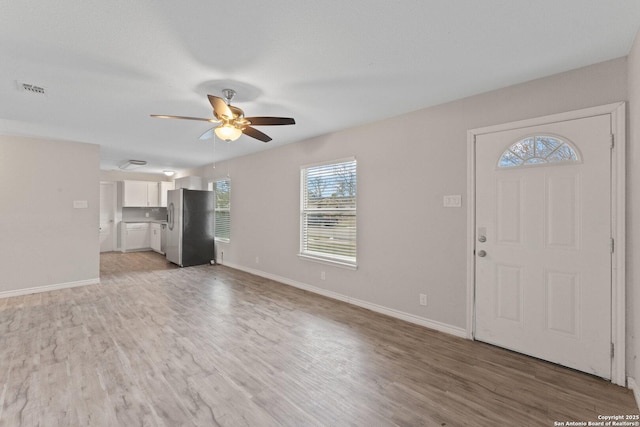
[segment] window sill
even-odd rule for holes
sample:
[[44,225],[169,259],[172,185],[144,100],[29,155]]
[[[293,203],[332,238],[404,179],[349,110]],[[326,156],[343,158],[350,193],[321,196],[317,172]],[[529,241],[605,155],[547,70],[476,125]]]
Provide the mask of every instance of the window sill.
[[304,254],[298,254],[299,258],[310,261],[334,266],[346,269],[353,270],[357,270],[358,268],[357,264],[331,259]]

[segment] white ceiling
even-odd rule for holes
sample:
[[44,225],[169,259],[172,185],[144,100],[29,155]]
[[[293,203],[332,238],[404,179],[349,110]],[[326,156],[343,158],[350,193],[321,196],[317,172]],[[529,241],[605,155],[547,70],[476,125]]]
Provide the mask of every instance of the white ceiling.
[[[181,170],[363,124],[456,99],[626,55],[640,24],[640,0],[331,0],[315,1],[275,0],[216,1],[135,0],[0,0],[0,133],[80,141],[101,145],[101,169],[111,170],[126,159],[148,160],[148,166],[136,171],[156,173],[164,169]],[[149,114],[213,117],[205,94],[219,95],[227,86],[239,92],[232,103],[244,109],[246,114],[295,117],[297,125],[258,128],[274,138],[268,145],[245,136],[231,144],[216,142],[197,139],[211,125],[206,122],[152,119]],[[46,88],[45,96],[20,91],[16,82],[32,84]]]

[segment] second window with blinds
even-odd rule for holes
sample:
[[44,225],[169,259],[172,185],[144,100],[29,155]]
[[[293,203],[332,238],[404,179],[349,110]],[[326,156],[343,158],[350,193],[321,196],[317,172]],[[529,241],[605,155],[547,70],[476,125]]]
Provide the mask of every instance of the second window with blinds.
[[356,159],[350,158],[325,163],[301,167],[301,217],[300,256],[354,268],[356,267],[356,196],[357,192]]
[[210,182],[210,190],[214,191],[216,200],[215,211],[215,222],[214,226],[215,240],[223,242],[230,242],[230,224],[231,220],[230,213],[230,189],[231,183],[229,178]]

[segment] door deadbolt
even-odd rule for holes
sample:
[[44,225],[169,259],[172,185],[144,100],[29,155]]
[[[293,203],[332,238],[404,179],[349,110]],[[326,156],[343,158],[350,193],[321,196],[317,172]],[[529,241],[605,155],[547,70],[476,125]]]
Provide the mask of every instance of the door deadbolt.
[[482,235],[478,237],[478,241],[482,243],[486,242],[487,240],[486,236]]

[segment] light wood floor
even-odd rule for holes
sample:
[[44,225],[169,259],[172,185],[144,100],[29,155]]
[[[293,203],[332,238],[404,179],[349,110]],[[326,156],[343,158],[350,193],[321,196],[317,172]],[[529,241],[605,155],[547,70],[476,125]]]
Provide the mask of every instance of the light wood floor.
[[597,421],[598,415],[637,414],[633,396],[628,390],[587,375],[479,343],[453,337],[221,266],[175,268],[154,253],[102,254],[101,284],[0,300],[0,426],[327,426],[553,426],[555,421]]

